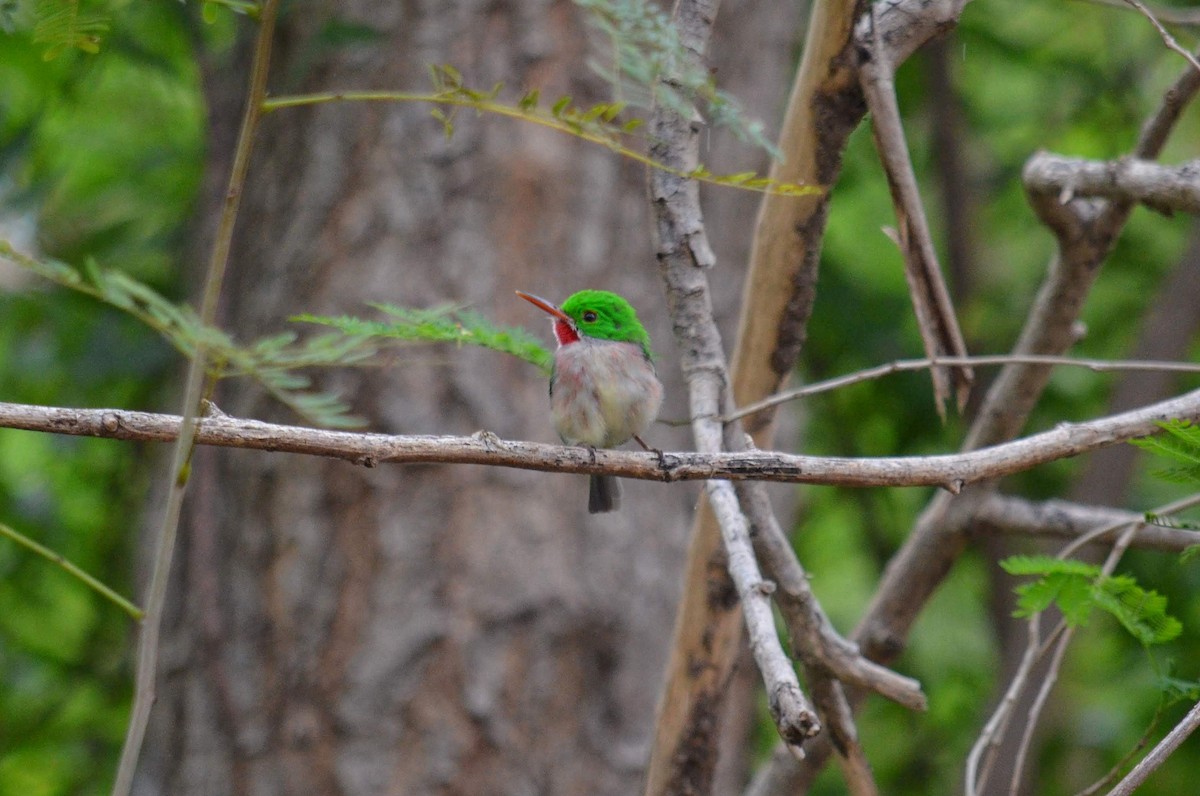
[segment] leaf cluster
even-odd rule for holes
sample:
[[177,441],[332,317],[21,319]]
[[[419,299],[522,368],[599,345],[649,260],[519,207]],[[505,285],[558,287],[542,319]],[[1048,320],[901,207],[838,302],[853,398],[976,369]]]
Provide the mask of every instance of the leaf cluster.
[[1130,441],[1136,446],[1146,451],[1177,463],[1177,466],[1155,470],[1152,474],[1161,479],[1174,483],[1193,486],[1200,485],[1200,427],[1181,419],[1172,419],[1158,424],[1165,433]]
[[[489,112],[520,119],[576,136],[590,142],[600,144],[620,155],[681,177],[722,186],[788,196],[820,194],[821,187],[796,184],[759,176],[755,171],[723,175],[714,173],[702,164],[688,171],[674,169],[633,149],[626,138],[644,126],[644,119],[621,117],[630,104],[622,100],[583,107],[575,105],[571,96],[560,96],[550,107],[543,106],[539,89],[530,90],[512,106],[498,98],[504,85],[498,82],[486,91],[469,87],[458,70],[449,63],[429,66],[434,94],[385,93],[377,94],[348,93],[335,96],[339,99],[390,99],[398,101],[426,101],[449,106],[431,110],[431,116],[441,123],[447,139],[453,136],[455,115],[458,107],[469,107],[481,112]],[[282,98],[268,101],[267,110],[315,101],[319,98]]]
[[472,345],[514,356],[533,365],[548,375],[551,369],[552,354],[540,341],[523,328],[498,326],[477,313],[451,305],[423,309],[403,307],[382,303],[369,305],[389,316],[389,321],[368,320],[350,316],[329,317],[306,314],[295,316],[292,320],[332,327],[351,338],[364,338],[376,343],[387,341],[426,343],[450,342],[459,345]]
[[1093,609],[1098,608],[1112,615],[1133,637],[1146,646],[1168,642],[1178,637],[1183,629],[1181,623],[1166,612],[1167,599],[1155,591],[1143,589],[1131,575],[1105,576],[1099,566],[1076,560],[1036,555],[1010,557],[1000,562],[1007,573],[1020,576],[1035,576],[1036,580],[1017,587],[1018,606],[1013,615],[1020,617],[1030,617],[1054,605],[1058,607],[1069,626],[1080,626],[1086,624]]
[[85,12],[80,9],[80,0],[38,0],[34,7],[35,21],[33,29],[33,41],[48,45],[43,54],[44,60],[52,60],[68,50],[75,49],[91,54],[98,54],[103,35],[109,31],[109,20],[106,15],[95,12]]
[[296,371],[304,368],[352,364],[370,358],[376,351],[367,340],[334,334],[320,335],[301,340],[292,331],[265,337],[246,345],[240,345],[224,331],[204,324],[191,307],[174,304],[148,286],[117,270],[101,268],[93,259],[86,260],[79,270],[59,261],[34,259],[19,253],[6,241],[0,240],[0,256],[56,284],[98,299],[134,317],[158,333],[185,356],[191,357],[203,348],[209,360],[209,374],[212,378],[247,377],[254,379],[272,396],[310,422],[329,427],[352,427],[361,425],[361,420],[348,414],[348,408],[335,394],[313,391],[311,378]]
[[780,159],[781,154],[773,141],[766,136],[762,122],[748,118],[735,98],[716,87],[712,75],[703,62],[682,44],[677,29],[666,12],[656,5],[645,0],[574,0],[577,5],[589,12],[589,22],[608,39],[611,61],[591,60],[590,66],[612,84],[619,100],[648,109],[656,100],[682,116],[691,117],[694,105],[711,123],[728,128],[739,139],[768,151],[773,158]]

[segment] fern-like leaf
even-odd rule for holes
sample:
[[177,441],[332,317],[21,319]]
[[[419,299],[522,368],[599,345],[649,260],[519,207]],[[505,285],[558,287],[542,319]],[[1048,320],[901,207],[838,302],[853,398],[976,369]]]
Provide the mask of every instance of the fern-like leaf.
[[999,565],[1009,574],[1020,576],[1043,576],[1055,574],[1091,578],[1099,577],[1101,568],[1092,564],[1074,559],[1065,559],[1044,555],[1017,555],[1004,558]]
[[93,297],[129,314],[153,329],[185,356],[192,357],[201,346],[207,351],[210,375],[215,378],[244,377],[254,379],[271,395],[306,420],[317,425],[342,428],[361,426],[362,420],[348,414],[348,408],[334,395],[313,391],[311,380],[297,371],[307,368],[358,363],[374,355],[376,349],[369,340],[333,334],[316,335],[300,341],[294,332],[272,335],[246,345],[240,345],[221,329],[204,325],[190,306],[173,304],[151,288],[118,271],[104,269],[90,260],[79,271],[63,263],[32,258],[19,253],[6,241],[0,240],[1,257],[59,285]]
[[92,54],[98,53],[103,35],[109,28],[108,18],[101,14],[81,13],[79,0],[39,0],[35,7],[36,21],[33,32],[33,41],[48,45],[42,56],[47,61],[56,58],[68,49],[77,49]]
[[460,345],[472,345],[512,355],[534,365],[548,375],[551,368],[552,354],[540,341],[521,327],[500,327],[478,314],[452,306],[445,306],[428,309],[407,308],[388,304],[371,304],[374,308],[386,314],[390,321],[367,320],[351,316],[332,317],[309,315],[294,316],[292,320],[329,326],[351,336],[370,338],[377,341],[390,340],[415,343],[454,343]]
[[1093,607],[1099,608],[1111,614],[1141,643],[1147,646],[1164,643],[1178,637],[1182,628],[1180,622],[1166,612],[1167,602],[1165,597],[1140,586],[1133,577],[1126,575],[1105,577],[1100,567],[1082,561],[1041,556],[1014,556],[999,562],[1009,574],[1037,577],[1034,581],[1020,585],[1015,589],[1018,599],[1014,616],[1030,617],[1054,605],[1061,611],[1066,622],[1072,626],[1086,625]]
[[1178,620],[1166,613],[1167,598],[1154,591],[1141,588],[1131,576],[1121,575],[1102,579],[1094,585],[1093,594],[1095,604],[1111,614],[1136,638],[1145,646],[1164,643],[1178,637],[1183,629]]

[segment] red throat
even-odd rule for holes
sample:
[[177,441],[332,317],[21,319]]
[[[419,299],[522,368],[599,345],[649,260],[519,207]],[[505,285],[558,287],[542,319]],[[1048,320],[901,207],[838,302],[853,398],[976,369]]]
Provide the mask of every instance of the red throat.
[[578,333],[572,325],[561,319],[554,319],[553,324],[553,331],[559,345],[562,346],[576,342],[580,339]]

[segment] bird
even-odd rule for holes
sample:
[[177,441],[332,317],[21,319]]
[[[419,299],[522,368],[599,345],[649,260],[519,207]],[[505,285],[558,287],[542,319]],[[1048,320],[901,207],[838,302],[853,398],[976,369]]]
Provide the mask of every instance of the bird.
[[[571,295],[559,306],[532,294],[516,291],[517,295],[550,315],[557,344],[549,386],[551,415],[555,429],[565,444],[597,448],[613,448],[633,439],[649,451],[641,436],[658,416],[664,392],[655,370],[649,336],[627,299],[609,291],[585,289]],[[620,485],[614,476],[593,474],[590,478],[588,512],[594,514],[615,511],[620,505]]]

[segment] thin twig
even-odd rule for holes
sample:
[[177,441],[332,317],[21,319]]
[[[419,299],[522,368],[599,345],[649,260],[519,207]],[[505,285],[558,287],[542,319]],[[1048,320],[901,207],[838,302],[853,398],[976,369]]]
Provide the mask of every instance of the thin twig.
[[[944,356],[965,356],[967,351],[940,267],[907,146],[894,86],[895,65],[882,41],[882,32],[878,23],[880,5],[872,5],[859,28],[858,43],[866,55],[860,66],[860,84],[870,112],[876,145],[889,184],[897,221],[894,240],[901,251],[913,306],[926,352],[933,358]],[[974,377],[970,367],[961,365],[947,366],[938,365],[932,368],[936,408],[944,416],[946,399],[953,395],[960,412],[965,403]]]
[[995,761],[996,754],[1011,715],[1012,710],[1037,659],[1037,650],[1040,633],[1040,614],[1034,614],[1026,625],[1029,640],[1016,670],[1002,698],[983,727],[967,757],[965,772],[965,796],[976,796],[985,786]]
[[1116,780],[1121,771],[1137,753],[1147,745],[1151,736],[1161,720],[1166,704],[1165,700],[1161,700],[1146,729],[1133,746],[1106,774],[1091,785],[1075,794],[1075,796],[1093,796],[1101,791],[1110,783]]
[[1097,372],[1120,371],[1136,371],[1200,373],[1200,364],[1187,362],[1142,360],[1106,360],[1030,354],[1013,354],[1009,355],[977,355],[962,357],[938,357],[898,360],[818,382],[783,392],[740,408],[722,418],[725,422],[746,417],[773,406],[897,373],[922,370],[941,365],[986,366],[1021,364],[1056,365],[1081,367]]
[[[183,498],[197,429],[196,418],[207,372],[207,350],[202,338],[189,364],[180,422],[169,475],[167,499],[158,533],[144,620],[139,637],[135,689],[131,716],[112,793],[116,796],[129,796],[155,693],[160,629]],[[250,153],[265,97],[271,46],[278,0],[263,0],[246,103],[218,228],[205,277],[200,315],[203,324],[213,324],[228,261],[233,231],[249,165]]]
[[51,562],[82,582],[129,614],[134,620],[141,621],[144,615],[143,611],[131,602],[97,579],[86,572],[57,552],[42,545],[0,522],[0,534]]
[[1128,5],[1133,7],[1149,20],[1158,32],[1164,43],[1167,47],[1183,56],[1196,70],[1200,73],[1200,63],[1192,53],[1180,46],[1173,36],[1166,30],[1153,12],[1139,0],[1124,0]]
[[[1066,626],[1054,644],[1054,651],[1035,698],[1028,711],[1023,731],[1014,760],[1010,785],[1010,796],[1018,796],[1025,763],[1041,713],[1057,680],[1067,649],[1074,634],[1075,627]],[[1117,565],[1143,524],[1134,522],[1128,526],[1114,545],[1101,569],[1100,578],[1110,577]],[[1065,559],[1085,543],[1082,538],[1063,548],[1057,556],[1061,559]]]
[[748,178],[742,174],[715,174],[697,167],[684,171],[645,155],[637,148],[637,144],[627,145],[618,140],[619,128],[591,130],[572,119],[558,116],[539,108],[508,104],[479,94],[454,91],[415,92],[362,90],[355,91],[324,92],[302,95],[273,97],[263,103],[264,112],[338,102],[413,102],[466,108],[535,124],[603,147],[616,154],[649,167],[667,172],[679,177],[725,187],[784,198],[825,194],[825,187],[783,181],[768,177],[753,176]]
[[[1009,495],[992,494],[982,503],[973,517],[973,533],[998,531],[1024,535],[1075,538],[1087,535],[1087,544],[1113,544],[1118,535],[1113,529],[1098,536],[1093,533],[1099,527],[1110,529],[1124,527],[1127,523],[1143,521],[1144,516],[1137,513],[1105,506],[1090,506],[1061,500],[1035,501]],[[1147,525],[1137,536],[1134,544],[1140,548],[1177,553],[1200,544],[1200,531],[1154,525]]]
[[[1062,621],[1044,641],[1040,637],[1040,614],[1036,614],[1029,619],[1029,642],[1020,664],[1010,681],[1004,697],[999,703],[978,737],[968,757],[966,769],[966,795],[972,796],[984,788],[995,750],[1005,730],[1018,696],[1025,687],[1034,666],[1049,650],[1054,649],[1054,657],[1034,704],[1030,709],[1013,771],[1012,785],[1016,789],[1035,725],[1074,631]],[[1101,570],[1101,576],[1111,575],[1124,552],[1130,546],[1145,524],[1139,517],[1104,524],[1090,530],[1063,547],[1057,555],[1063,560],[1088,544],[1121,529],[1126,529],[1117,539]],[[1200,504],[1200,495],[1192,495],[1162,506],[1153,512],[1159,515],[1170,516]],[[989,757],[981,771],[979,763],[985,751]]]
[[1135,766],[1133,770],[1110,791],[1108,796],[1130,796],[1175,750],[1193,732],[1200,726],[1200,703],[1196,703],[1181,722]]
[[[1189,26],[1200,25],[1200,9],[1157,7],[1151,10],[1155,16],[1162,22],[1166,24]],[[1087,2],[1127,11],[1137,11],[1125,0],[1083,0]]]

